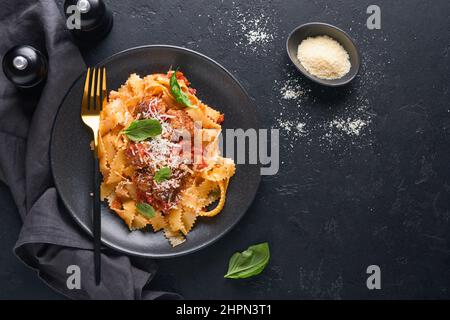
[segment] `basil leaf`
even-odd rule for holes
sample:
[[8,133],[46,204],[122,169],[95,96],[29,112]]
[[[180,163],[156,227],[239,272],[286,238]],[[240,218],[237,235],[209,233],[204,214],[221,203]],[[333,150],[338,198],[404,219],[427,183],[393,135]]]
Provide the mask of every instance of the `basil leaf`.
[[155,212],[154,208],[150,205],[146,203],[138,203],[137,205],[136,203],[136,208],[140,213],[149,218],[153,218],[155,216]]
[[248,278],[259,274],[262,272],[268,263],[270,258],[270,253],[269,246],[267,242],[251,246],[246,250],[241,253],[237,252],[230,258],[229,263],[227,274],[224,276],[225,278],[238,279]]
[[142,120],[134,120],[123,132],[130,140],[135,141],[142,141],[151,138],[155,137],[161,134],[162,130],[162,127],[159,121],[155,119],[144,119]]
[[168,167],[164,167],[160,169],[155,173],[154,178],[153,178],[156,183],[159,183],[165,180],[169,179],[172,173],[171,169]]
[[173,95],[177,102],[187,107],[192,107],[192,104],[188,96],[181,89],[176,77],[176,71],[174,71],[170,79],[170,87],[172,95]]

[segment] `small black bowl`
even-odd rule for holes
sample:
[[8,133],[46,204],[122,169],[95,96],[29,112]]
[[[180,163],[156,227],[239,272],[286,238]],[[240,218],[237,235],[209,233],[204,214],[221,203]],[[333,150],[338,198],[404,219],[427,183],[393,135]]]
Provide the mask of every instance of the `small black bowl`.
[[[328,86],[341,86],[347,84],[353,79],[354,79],[358,72],[360,67],[360,54],[354,42],[346,32],[332,25],[324,23],[313,22],[301,25],[292,31],[288,37],[286,44],[287,52],[290,59],[299,71],[305,75],[308,78],[317,83]],[[297,57],[297,52],[299,44],[306,38],[311,37],[319,36],[321,35],[326,35],[334,39],[341,44],[348,53],[351,65],[351,67],[348,73],[340,79],[332,79],[334,80],[321,79],[309,73],[301,64]]]

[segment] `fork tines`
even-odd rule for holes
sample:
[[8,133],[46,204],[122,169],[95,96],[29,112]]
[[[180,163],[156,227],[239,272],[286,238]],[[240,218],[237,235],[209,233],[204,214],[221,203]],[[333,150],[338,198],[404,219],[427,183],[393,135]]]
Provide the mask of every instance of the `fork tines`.
[[101,67],[97,68],[88,68],[86,78],[82,103],[82,114],[88,114],[97,113],[102,110],[103,102],[106,101],[107,96],[106,81],[106,67]]

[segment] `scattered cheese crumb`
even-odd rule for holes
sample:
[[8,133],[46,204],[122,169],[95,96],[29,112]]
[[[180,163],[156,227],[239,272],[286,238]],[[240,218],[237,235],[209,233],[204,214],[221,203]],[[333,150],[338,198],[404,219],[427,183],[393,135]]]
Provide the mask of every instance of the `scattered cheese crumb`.
[[238,42],[235,45],[242,48],[243,50],[259,54],[263,53],[266,54],[268,49],[268,45],[274,41],[274,28],[271,22],[272,17],[263,12],[247,11],[243,11],[237,10],[236,15],[237,28],[236,33],[243,39]]
[[289,83],[285,83],[285,85],[280,89],[282,99],[288,100],[292,100],[297,99],[303,96],[305,92],[301,89],[297,87],[292,85]]
[[336,119],[332,121],[331,120],[330,126],[342,131],[343,132],[349,135],[358,136],[360,135],[362,130],[368,123],[368,122],[361,119],[359,119],[351,120],[349,117],[347,120],[343,119]]
[[306,128],[305,130],[306,124],[304,123],[299,122],[296,127],[296,129],[297,129],[299,133],[304,134],[306,133]]
[[297,137],[305,136],[307,134],[306,127],[306,123],[300,122],[296,122],[292,120],[286,120],[278,119],[278,124],[279,128],[280,128],[288,134]]
[[257,29],[255,30],[251,30],[245,35],[249,44],[258,43],[263,43],[267,42],[273,38],[273,36],[267,32],[262,29]]

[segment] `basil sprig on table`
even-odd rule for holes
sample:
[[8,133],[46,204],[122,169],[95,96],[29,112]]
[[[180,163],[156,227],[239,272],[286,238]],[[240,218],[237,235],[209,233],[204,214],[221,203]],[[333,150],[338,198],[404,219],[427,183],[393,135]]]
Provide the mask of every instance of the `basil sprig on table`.
[[129,139],[136,142],[145,140],[149,138],[153,138],[161,134],[162,130],[162,127],[159,121],[155,119],[143,119],[141,120],[134,120],[123,132]]
[[248,278],[260,274],[264,269],[268,263],[270,258],[270,253],[269,246],[267,242],[258,244],[251,246],[246,250],[241,253],[237,252],[230,258],[227,275],[226,273],[225,278],[239,279]]
[[159,183],[170,178],[172,173],[171,168],[169,167],[164,167],[160,169],[155,173],[154,178],[153,178],[156,183]]
[[174,71],[170,79],[170,86],[171,92],[177,102],[187,107],[193,107],[193,106],[187,94],[182,91],[176,77],[176,71]]
[[153,207],[149,204],[145,203],[139,203],[137,204],[136,205],[136,209],[142,214],[148,218],[153,218],[155,215],[155,211]]

